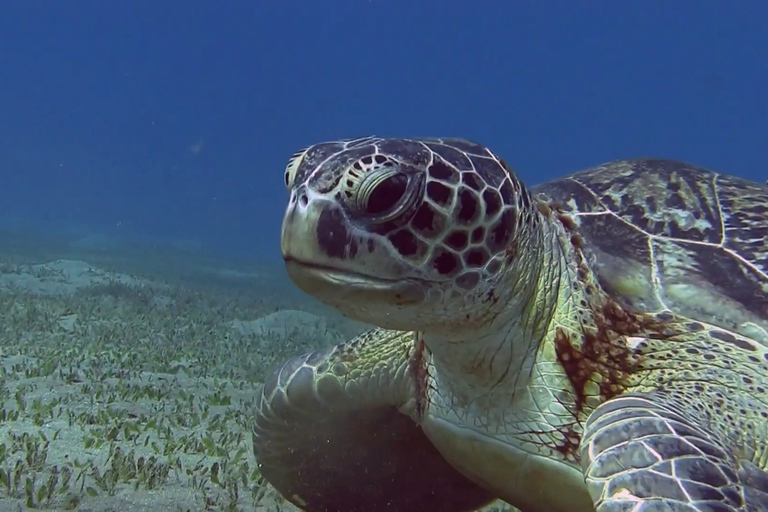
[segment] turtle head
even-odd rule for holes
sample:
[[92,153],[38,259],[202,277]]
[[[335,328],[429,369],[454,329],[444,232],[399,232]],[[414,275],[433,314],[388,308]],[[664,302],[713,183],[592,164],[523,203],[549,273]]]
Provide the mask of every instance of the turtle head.
[[291,196],[282,224],[282,253],[291,279],[304,291],[356,319],[387,328],[403,330],[437,330],[458,334],[490,324],[499,314],[515,287],[510,287],[505,277],[517,254],[520,229],[531,206],[531,197],[505,163],[486,148],[461,139],[418,139],[364,138],[316,144],[293,155],[287,166],[284,179]]

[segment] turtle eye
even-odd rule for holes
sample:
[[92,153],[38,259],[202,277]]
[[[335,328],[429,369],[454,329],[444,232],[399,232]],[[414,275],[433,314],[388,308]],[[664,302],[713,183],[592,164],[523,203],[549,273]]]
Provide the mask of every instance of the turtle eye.
[[399,173],[388,175],[378,176],[371,180],[370,183],[363,183],[367,186],[362,190],[366,195],[361,197],[364,201],[363,207],[367,214],[376,216],[383,215],[396,207],[406,193],[408,182],[408,178],[405,174]]
[[381,167],[372,169],[365,172],[360,172],[353,167],[353,171],[346,176],[344,193],[352,209],[374,223],[383,223],[395,219],[411,206],[415,196],[409,175],[401,171],[396,167]]
[[413,183],[413,176],[403,171],[399,164],[381,155],[372,155],[361,158],[348,167],[341,182],[341,193],[350,208],[373,222],[378,223],[386,222],[395,218],[410,206],[415,198]]

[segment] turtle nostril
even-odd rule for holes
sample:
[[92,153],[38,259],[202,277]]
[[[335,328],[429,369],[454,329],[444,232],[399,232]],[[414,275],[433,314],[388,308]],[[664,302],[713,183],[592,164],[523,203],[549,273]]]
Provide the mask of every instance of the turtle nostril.
[[306,207],[308,203],[308,197],[305,190],[302,190],[298,195],[298,200],[301,207]]

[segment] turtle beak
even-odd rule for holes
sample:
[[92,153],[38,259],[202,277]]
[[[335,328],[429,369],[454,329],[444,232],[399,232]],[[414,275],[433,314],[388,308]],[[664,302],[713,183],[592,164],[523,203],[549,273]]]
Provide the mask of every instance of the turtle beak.
[[[299,187],[289,203],[282,223],[281,250],[289,277],[300,289],[324,303],[334,306],[351,316],[365,320],[370,318],[370,313],[364,314],[357,310],[362,303],[368,307],[394,305],[402,306],[422,302],[425,297],[425,290],[419,283],[409,279],[398,279],[389,277],[402,269],[393,269],[383,277],[370,267],[375,261],[396,261],[390,257],[384,257],[386,248],[380,245],[364,231],[356,230],[338,204],[323,197],[311,197]],[[376,258],[377,250],[382,257]]]
[[360,236],[353,229],[341,205],[325,196],[316,193],[302,185],[292,194],[282,222],[281,247],[284,260],[288,261],[292,260],[322,266],[345,268],[355,264],[354,257],[357,251]]
[[318,200],[310,202],[305,205],[300,204],[304,195],[300,192],[295,195],[300,198],[292,197],[283,219],[281,234],[281,251],[285,262],[294,260],[310,262],[317,260],[319,255],[323,253],[317,245],[317,220],[324,209],[332,206],[332,204],[325,204]]

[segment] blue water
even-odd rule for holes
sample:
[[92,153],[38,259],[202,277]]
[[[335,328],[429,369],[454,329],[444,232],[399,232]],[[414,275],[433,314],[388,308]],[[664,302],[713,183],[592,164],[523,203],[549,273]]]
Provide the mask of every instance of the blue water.
[[768,30],[768,4],[760,1],[679,3],[675,2],[444,0],[278,0],[215,2],[164,0],[63,1],[5,0],[0,7],[0,217],[113,234],[191,239],[216,250],[272,261],[279,256],[279,225],[286,197],[281,177],[287,158],[299,147],[326,139],[370,134],[387,135],[461,136],[482,142],[504,156],[526,181],[534,183],[612,159],[641,156],[667,156],[761,181],[768,178],[764,149],[768,130]]

